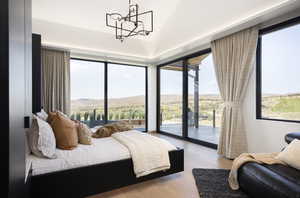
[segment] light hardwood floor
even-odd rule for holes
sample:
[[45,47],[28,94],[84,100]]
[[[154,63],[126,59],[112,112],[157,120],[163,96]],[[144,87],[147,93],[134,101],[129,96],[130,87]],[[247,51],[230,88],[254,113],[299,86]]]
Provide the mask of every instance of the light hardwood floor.
[[[232,161],[223,158],[217,155],[216,150],[208,148],[195,144],[181,140],[176,139],[171,137],[156,134],[156,136],[163,138],[167,140],[173,144],[178,147],[184,148],[185,162],[185,172],[179,173],[173,175],[167,176],[138,184],[132,185],[118,189],[112,191],[89,197],[90,198],[199,198],[199,196],[194,180],[192,173],[192,168],[218,168],[231,169]],[[104,178],[98,178],[101,179],[106,179]]]

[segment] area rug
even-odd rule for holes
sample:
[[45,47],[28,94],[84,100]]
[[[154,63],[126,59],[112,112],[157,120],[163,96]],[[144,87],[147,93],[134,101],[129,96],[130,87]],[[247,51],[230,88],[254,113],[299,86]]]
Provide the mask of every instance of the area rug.
[[221,169],[193,169],[192,172],[194,176],[195,180],[200,196],[200,198],[248,198],[248,196],[243,192],[239,190],[235,191],[230,189],[227,179],[229,174],[229,170]]

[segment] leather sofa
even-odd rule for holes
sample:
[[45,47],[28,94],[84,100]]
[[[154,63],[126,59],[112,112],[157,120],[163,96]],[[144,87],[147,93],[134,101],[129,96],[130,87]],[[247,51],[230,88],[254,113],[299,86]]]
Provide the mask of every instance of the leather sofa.
[[[239,169],[238,176],[239,183],[241,189],[245,192],[251,197],[258,198],[262,197],[263,198],[300,198],[300,170],[295,169],[291,167],[286,166],[277,164],[275,165],[263,165],[253,162],[249,162],[244,165]],[[285,136],[286,143],[290,143],[294,138],[300,139],[300,131],[295,133],[290,133]]]

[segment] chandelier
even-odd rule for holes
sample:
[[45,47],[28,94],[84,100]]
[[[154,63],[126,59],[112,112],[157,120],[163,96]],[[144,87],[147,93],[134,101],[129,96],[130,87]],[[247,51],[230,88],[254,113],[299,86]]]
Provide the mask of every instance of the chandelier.
[[[153,11],[148,11],[140,13],[139,12],[139,6],[140,5],[131,3],[131,0],[129,0],[129,5],[128,14],[125,16],[120,15],[122,14],[116,13],[106,13],[106,26],[110,27],[115,29],[115,33],[116,39],[120,40],[123,43],[124,39],[129,37],[141,35],[139,36],[148,36],[152,31],[153,33]],[[149,22],[146,24],[147,20]]]

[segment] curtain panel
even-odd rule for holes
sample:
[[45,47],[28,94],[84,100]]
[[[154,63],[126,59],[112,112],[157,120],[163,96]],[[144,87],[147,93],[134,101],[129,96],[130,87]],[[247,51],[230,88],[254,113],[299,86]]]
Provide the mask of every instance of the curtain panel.
[[50,49],[42,48],[42,104],[44,109],[48,112],[58,110],[68,115],[70,114],[70,53],[66,51],[62,51]]
[[249,80],[254,67],[258,36],[258,28],[253,27],[212,42],[211,45],[217,80],[219,87],[221,96],[225,104],[223,109],[222,120],[218,150],[219,154],[231,159],[238,157],[242,153],[247,152],[247,144],[245,128],[243,118],[242,105]]

